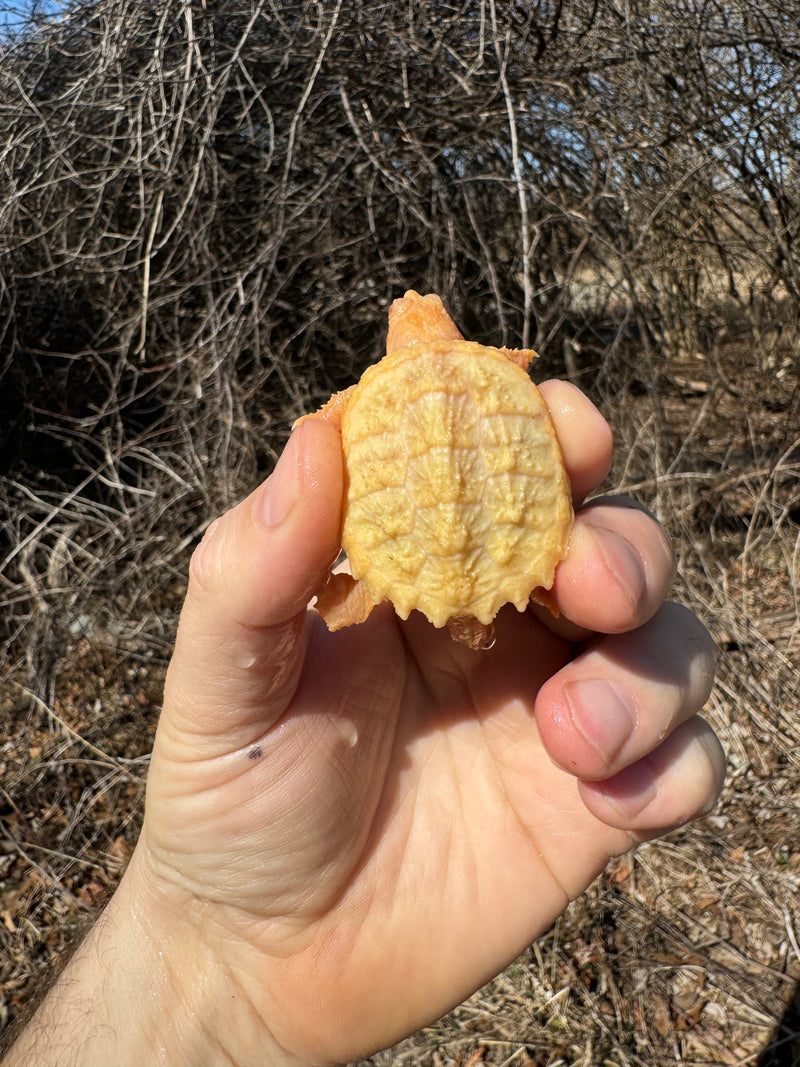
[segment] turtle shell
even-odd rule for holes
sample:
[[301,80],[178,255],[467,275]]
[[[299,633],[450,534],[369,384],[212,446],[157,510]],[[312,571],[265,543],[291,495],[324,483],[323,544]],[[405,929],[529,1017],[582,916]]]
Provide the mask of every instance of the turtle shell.
[[428,340],[398,349],[367,370],[349,395],[341,418],[347,489],[341,540],[354,578],[363,580],[374,603],[389,599],[402,619],[417,608],[437,627],[463,615],[489,625],[501,606],[510,602],[523,611],[534,588],[551,588],[556,566],[565,557],[573,518],[569,485],[546,404],[525,371],[502,350],[463,340]]

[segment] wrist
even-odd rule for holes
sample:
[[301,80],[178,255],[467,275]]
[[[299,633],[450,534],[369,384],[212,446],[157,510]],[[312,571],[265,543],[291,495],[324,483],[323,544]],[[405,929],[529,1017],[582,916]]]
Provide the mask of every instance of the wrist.
[[117,1067],[176,1067],[203,1064],[247,1065],[257,1062],[269,1067],[307,1067],[307,1063],[283,1049],[238,987],[234,974],[227,972],[174,906],[168,894],[156,887],[144,869],[147,861],[138,848],[117,892],[3,1063],[4,1067],[18,1067],[35,1062],[40,1065],[79,1062],[85,1067],[113,1064]]
[[148,1049],[159,1048],[161,1055],[154,1062],[167,1065],[219,1064],[248,1066],[256,1062],[269,1067],[310,1067],[309,1062],[292,1054],[277,1042],[268,1026],[237,981],[236,972],[227,966],[213,947],[220,934],[215,930],[206,937],[214,922],[204,923],[203,905],[193,901],[186,891],[163,885],[152,871],[146,847],[138,847],[115,898],[120,928],[134,930],[151,985],[142,987],[140,974],[132,974],[136,986],[130,991],[133,997],[143,997],[142,989],[149,990],[151,1004],[143,1011],[150,1033]]

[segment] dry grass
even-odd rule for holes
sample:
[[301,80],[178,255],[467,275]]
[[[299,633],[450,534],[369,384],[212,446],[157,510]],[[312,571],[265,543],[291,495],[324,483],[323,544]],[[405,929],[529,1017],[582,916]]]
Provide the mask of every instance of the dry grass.
[[797,14],[779,0],[719,4],[668,0],[657,50],[641,34],[653,5],[533,4],[239,3],[218,20],[202,4],[86,1],[67,20],[0,52],[0,660],[0,1023],[11,1021],[36,994],[118,880],[137,836],[150,748],[191,549],[209,521],[269,469],[294,417],[378,355],[387,299],[409,286],[440,291],[470,335],[511,345],[527,334],[542,351],[540,374],[568,375],[597,401],[616,431],[617,459],[606,489],[631,493],[654,510],[674,538],[680,566],[675,594],[703,617],[720,646],[719,681],[706,711],[728,750],[729,778],[715,813],[617,862],[522,959],[447,1018],[368,1062],[378,1065],[643,1065],[800,1064],[800,699],[797,682],[800,557],[800,273],[796,258]]

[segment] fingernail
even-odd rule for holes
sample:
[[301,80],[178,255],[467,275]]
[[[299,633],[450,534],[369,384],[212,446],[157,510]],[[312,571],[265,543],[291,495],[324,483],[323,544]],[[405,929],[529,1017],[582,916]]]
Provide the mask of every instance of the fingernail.
[[287,519],[300,494],[301,480],[300,463],[301,449],[299,439],[301,431],[297,430],[291,435],[273,471],[261,488],[255,511],[257,520],[269,528],[275,528]]
[[619,686],[605,679],[589,679],[567,683],[564,688],[575,728],[602,759],[608,764],[616,757],[635,729],[637,718],[634,706],[629,694]]
[[608,568],[626,592],[634,608],[638,607],[646,592],[646,577],[641,557],[626,540],[614,531],[599,527],[594,527],[598,532],[597,547]]
[[648,759],[644,758],[628,767],[599,786],[600,791],[609,805],[627,818],[633,818],[642,812],[655,798],[658,792],[658,778]]
[[724,781],[725,771],[725,758],[719,741],[709,726],[705,732],[701,733],[693,743],[701,747],[703,755],[708,762],[711,772],[711,778],[714,783],[710,793],[698,812],[699,818],[708,814],[717,806]]

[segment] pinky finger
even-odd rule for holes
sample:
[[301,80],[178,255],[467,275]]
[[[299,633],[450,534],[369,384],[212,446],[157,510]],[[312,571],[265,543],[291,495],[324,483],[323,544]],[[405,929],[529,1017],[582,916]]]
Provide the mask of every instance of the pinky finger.
[[650,754],[605,781],[582,781],[579,786],[584,804],[593,815],[606,824],[629,832],[634,841],[643,841],[708,813],[713,807],[722,789],[725,771],[725,755],[717,736],[705,720],[696,716],[678,727]]

